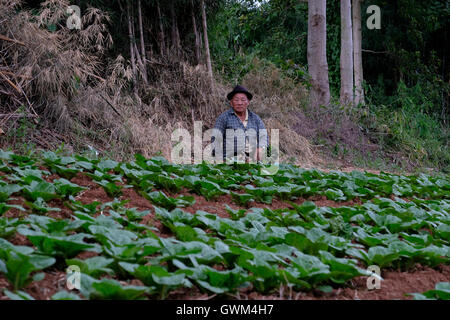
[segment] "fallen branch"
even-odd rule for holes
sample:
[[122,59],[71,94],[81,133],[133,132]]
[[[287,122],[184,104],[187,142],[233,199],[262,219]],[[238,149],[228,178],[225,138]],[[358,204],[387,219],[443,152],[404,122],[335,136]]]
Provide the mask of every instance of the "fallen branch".
[[25,46],[25,43],[22,42],[17,40],[12,39],[0,34],[0,40],[2,40],[15,43],[20,45]]
[[35,118],[39,116],[37,116],[32,114],[17,114],[11,113],[9,114],[0,114],[0,117],[18,118],[21,117],[31,117]]
[[47,135],[49,135],[58,140],[67,141],[69,140],[64,136],[54,131],[52,131],[48,129],[43,129],[41,132]]
[[84,73],[95,78],[104,82],[107,80],[105,79],[100,77],[87,71],[83,70],[82,70]]
[[0,70],[0,74],[5,80],[9,84],[20,94],[22,94],[22,92],[11,80],[7,78],[5,74],[1,71]]
[[17,75],[12,72],[3,70],[1,72],[6,75],[8,75],[21,78],[29,80],[33,78],[28,76],[22,75]]
[[38,117],[38,115],[34,109],[32,105],[24,91],[16,85],[10,80],[7,78],[5,74],[4,75],[2,71],[0,71],[0,75],[19,93],[23,95],[27,102],[31,111]]
[[375,54],[385,54],[390,52],[388,51],[381,51],[381,52],[370,50],[365,49],[361,49],[362,52],[374,53]]
[[123,117],[111,103],[104,97],[102,97],[104,96],[100,94],[100,97],[107,102],[107,103],[115,112],[116,113],[121,117],[123,118]]
[[169,64],[163,63],[157,61],[146,59],[146,62],[151,64],[155,64],[163,66],[169,66]]

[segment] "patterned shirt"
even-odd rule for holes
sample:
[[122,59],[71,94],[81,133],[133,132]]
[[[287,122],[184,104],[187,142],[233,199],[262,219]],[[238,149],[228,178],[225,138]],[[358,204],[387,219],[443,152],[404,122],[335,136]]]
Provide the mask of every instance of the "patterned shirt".
[[[241,118],[240,120],[242,121],[244,128],[246,128],[248,123],[248,109],[246,109],[245,118],[245,119],[243,122]],[[239,117],[236,113],[235,114]]]
[[[248,119],[248,109],[246,109],[245,114],[245,119],[242,121],[241,117],[240,119],[236,112],[235,113],[242,122],[245,129],[246,127],[247,129]],[[246,136],[245,143],[245,153],[250,153],[250,147],[249,138],[250,137]]]
[[[222,135],[223,157],[232,156],[236,156],[244,153],[247,149],[250,153],[254,152],[256,148],[264,148],[268,146],[268,137],[266,129],[260,117],[250,110],[246,109],[247,114],[245,118],[248,118],[246,126],[236,114],[232,107],[230,109],[221,114],[216,120],[214,128],[220,131],[221,135]],[[227,134],[234,134],[234,153],[230,149],[227,155]],[[221,145],[216,141],[214,135],[211,140],[214,144],[214,148],[213,155],[215,155],[215,148]],[[240,133],[246,134],[241,139],[238,139]],[[233,143],[232,139],[230,142]]]

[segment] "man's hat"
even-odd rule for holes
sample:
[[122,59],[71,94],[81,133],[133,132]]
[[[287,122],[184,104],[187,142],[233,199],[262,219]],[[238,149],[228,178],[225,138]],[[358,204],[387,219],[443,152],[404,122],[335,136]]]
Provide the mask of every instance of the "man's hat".
[[233,91],[232,91],[227,95],[227,99],[230,100],[234,97],[235,94],[240,93],[245,93],[249,100],[251,100],[253,96],[250,92],[248,92],[246,88],[240,85],[238,85],[234,87]]

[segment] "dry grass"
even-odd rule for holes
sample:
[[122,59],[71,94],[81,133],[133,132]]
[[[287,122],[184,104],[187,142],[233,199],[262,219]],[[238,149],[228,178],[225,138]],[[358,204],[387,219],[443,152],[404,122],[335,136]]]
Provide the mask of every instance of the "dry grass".
[[[21,41],[24,45],[7,42],[0,42],[0,52],[3,62],[1,69],[23,80],[17,83],[23,95],[11,94],[2,97],[1,113],[6,114],[15,112],[20,105],[26,105],[25,117],[36,112],[39,116],[41,124],[40,128],[49,128],[61,134],[67,144],[76,144],[76,140],[87,139],[107,150],[112,141],[126,142],[128,129],[112,109],[117,108],[119,115],[122,101],[121,92],[130,78],[130,72],[126,61],[120,56],[113,61],[107,61],[106,52],[112,43],[112,38],[106,29],[109,18],[106,14],[95,8],[88,8],[82,16],[82,30],[69,30],[66,26],[66,8],[70,2],[63,0],[50,0],[42,3],[40,13],[36,16],[25,10],[17,10],[21,5],[20,1],[10,0],[0,0],[0,34]],[[3,125],[11,133],[17,126],[17,118],[11,117],[3,120]],[[39,135],[31,134],[37,144],[48,148],[48,143],[39,139]],[[0,81],[0,89],[8,90],[9,83]],[[104,69],[107,75],[104,79],[97,75]],[[94,134],[87,138],[89,132]],[[78,141],[79,147],[84,143]],[[62,139],[56,139],[57,144]]]
[[[0,0],[0,34],[21,43],[0,40],[0,71],[8,72],[9,82],[0,77],[0,114],[12,114],[23,104],[25,116],[39,116],[39,125],[31,130],[24,143],[32,142],[44,148],[56,148],[63,140],[68,147],[80,152],[91,146],[113,158],[122,159],[131,158],[134,153],[141,153],[146,156],[161,154],[170,160],[171,143],[170,138],[174,128],[183,127],[193,133],[193,121],[203,121],[203,130],[212,128],[216,118],[230,107],[225,95],[234,87],[218,79],[211,89],[206,68],[200,65],[192,66],[175,57],[167,57],[159,60],[155,55],[148,63],[148,73],[152,79],[147,86],[140,80],[136,94],[130,89],[132,74],[129,61],[120,55],[113,59],[108,56],[108,49],[112,44],[112,38],[108,31],[109,16],[96,8],[89,8],[82,16],[82,30],[69,30],[66,26],[66,10],[69,0],[50,0],[43,2],[38,16],[19,9],[22,3],[17,0]],[[306,88],[283,76],[282,72],[270,63],[254,60],[254,70],[244,77],[243,84],[255,95],[249,108],[260,115],[270,133],[270,129],[280,129],[280,159],[307,165],[320,161],[309,142],[333,126],[333,117],[327,116],[320,119],[307,116],[308,93]],[[0,118],[0,128],[13,133],[19,126],[18,117]],[[337,136],[335,131],[331,135],[338,139],[348,139],[345,127]],[[7,143],[7,139],[3,137],[0,142]]]

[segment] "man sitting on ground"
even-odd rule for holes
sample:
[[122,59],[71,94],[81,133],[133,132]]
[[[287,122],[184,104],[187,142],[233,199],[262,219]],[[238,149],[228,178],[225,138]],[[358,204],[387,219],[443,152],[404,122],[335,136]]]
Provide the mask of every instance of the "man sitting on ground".
[[233,158],[239,162],[254,162],[262,160],[262,155],[268,145],[268,138],[266,129],[263,122],[258,115],[248,109],[249,104],[254,96],[242,86],[238,85],[227,95],[231,108],[223,113],[217,118],[214,128],[220,132],[222,139],[213,136],[212,141],[214,144],[214,155],[222,149],[223,159],[231,159],[227,161],[233,162]]

